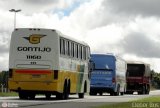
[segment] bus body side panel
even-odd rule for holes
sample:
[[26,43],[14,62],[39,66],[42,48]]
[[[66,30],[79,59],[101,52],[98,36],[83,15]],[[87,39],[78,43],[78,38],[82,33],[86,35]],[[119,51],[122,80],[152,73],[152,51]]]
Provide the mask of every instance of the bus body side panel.
[[120,58],[117,57],[116,60],[116,87],[115,91],[116,91],[118,86],[120,86],[120,92],[124,92],[122,93],[126,92],[126,77],[127,65],[125,61]]
[[[65,82],[65,80],[69,81],[70,79],[70,93],[83,93],[84,88],[84,84],[86,80],[87,86],[87,92],[89,92],[89,85],[90,85],[88,77],[88,62],[84,61],[86,62],[82,62],[81,60],[81,62],[77,60],[67,58],[67,57],[62,56],[61,58],[60,56],[60,67],[59,65],[61,72],[60,71],[61,75],[61,79],[60,77],[61,82]],[[65,83],[61,83],[62,85]]]

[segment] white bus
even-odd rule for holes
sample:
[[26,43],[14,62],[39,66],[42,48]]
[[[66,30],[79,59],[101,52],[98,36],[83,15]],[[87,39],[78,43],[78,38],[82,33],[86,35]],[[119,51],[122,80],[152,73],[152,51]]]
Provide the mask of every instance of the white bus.
[[12,91],[18,92],[20,99],[34,99],[36,94],[45,94],[46,98],[50,98],[52,95],[56,95],[56,98],[61,99],[67,99],[70,94],[78,94],[80,98],[84,98],[84,93],[89,92],[90,88],[89,69],[90,49],[88,45],[85,43],[68,37],[56,30],[48,29],[36,29],[22,28],[18,28],[13,31],[10,44],[9,61],[9,89]]

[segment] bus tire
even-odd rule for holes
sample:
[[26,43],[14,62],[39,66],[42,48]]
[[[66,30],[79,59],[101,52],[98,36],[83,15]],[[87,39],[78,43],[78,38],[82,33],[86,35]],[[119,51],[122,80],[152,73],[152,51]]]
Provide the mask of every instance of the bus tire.
[[149,94],[150,90],[150,86],[147,85],[146,92],[146,94]]
[[35,94],[34,93],[30,93],[29,95],[28,93],[28,98],[34,100],[35,98]]
[[95,92],[92,92],[88,93],[92,96],[94,96],[98,94]]
[[103,94],[103,92],[100,92],[99,95],[102,96]]
[[84,87],[83,93],[78,93],[79,98],[84,98],[84,95],[87,91],[87,84],[85,80]]
[[119,93],[123,96],[124,94],[124,92]]
[[64,97],[64,99],[68,99],[69,95],[69,83],[68,85],[67,81],[65,81],[63,93]]
[[18,94],[20,99],[28,99],[28,97],[26,93],[21,91],[19,91]]
[[47,93],[45,94],[46,98],[46,99],[50,99],[51,97],[51,93]]
[[120,90],[120,86],[118,85],[116,93],[115,91],[114,94],[115,96],[119,96]]
[[140,91],[139,90],[138,95],[141,95],[143,93]]
[[56,99],[60,99],[60,100],[64,99],[64,94],[62,93],[57,93],[56,95]]
[[84,98],[84,93],[78,93],[79,98]]
[[141,89],[142,90],[138,92],[138,95],[142,95],[145,94],[145,86],[142,86]]
[[95,89],[91,88],[90,89],[89,95],[93,96],[97,95],[97,91]]
[[133,91],[127,91],[126,94],[133,94]]
[[59,100],[68,99],[70,90],[70,84],[67,83],[67,80],[65,80],[64,84],[63,93],[57,93],[56,95],[56,99],[61,99]]
[[142,88],[142,94],[146,94],[146,87],[144,85]]
[[110,96],[114,96],[115,93],[114,92],[110,92]]

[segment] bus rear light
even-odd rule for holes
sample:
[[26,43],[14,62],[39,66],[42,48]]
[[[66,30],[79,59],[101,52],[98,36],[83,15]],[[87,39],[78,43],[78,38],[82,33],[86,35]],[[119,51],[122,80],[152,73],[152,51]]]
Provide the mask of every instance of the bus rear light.
[[13,74],[13,73],[12,69],[9,69],[9,78],[12,78]]
[[16,73],[23,74],[51,74],[51,70],[35,70],[23,69],[25,70],[21,69],[23,70],[19,69],[21,70],[16,70]]
[[58,79],[58,70],[54,70],[54,79]]
[[112,83],[115,83],[115,77],[112,78]]

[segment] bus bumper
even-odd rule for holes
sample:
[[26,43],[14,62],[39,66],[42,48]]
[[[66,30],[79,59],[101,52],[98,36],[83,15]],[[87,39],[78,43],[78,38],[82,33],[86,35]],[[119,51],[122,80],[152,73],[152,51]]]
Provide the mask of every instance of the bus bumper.
[[10,90],[12,91],[16,91],[16,92],[25,90],[26,91],[38,91],[36,92],[41,91],[45,91],[56,92],[54,91],[58,92],[62,92],[60,86],[59,87],[58,83],[54,82],[27,82],[13,81],[9,81],[8,84]]

